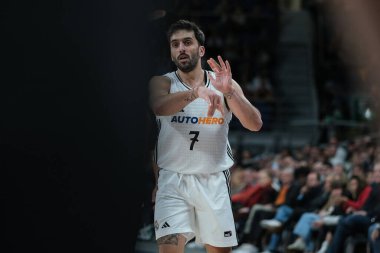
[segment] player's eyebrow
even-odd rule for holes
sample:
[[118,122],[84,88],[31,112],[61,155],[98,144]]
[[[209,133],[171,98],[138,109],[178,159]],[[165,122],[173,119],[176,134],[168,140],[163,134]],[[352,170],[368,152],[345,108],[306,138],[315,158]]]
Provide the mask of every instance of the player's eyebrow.
[[182,41],[185,40],[190,40],[188,39],[193,40],[193,38],[191,37],[186,37],[179,39],[175,39],[171,40],[171,44],[172,42],[176,42],[182,40]]

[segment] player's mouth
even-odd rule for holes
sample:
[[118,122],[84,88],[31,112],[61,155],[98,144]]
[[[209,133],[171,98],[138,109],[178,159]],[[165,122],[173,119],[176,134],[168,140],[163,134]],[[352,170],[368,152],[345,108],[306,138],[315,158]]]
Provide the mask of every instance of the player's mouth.
[[189,56],[185,54],[182,54],[178,56],[178,60],[181,61],[185,61],[189,59]]

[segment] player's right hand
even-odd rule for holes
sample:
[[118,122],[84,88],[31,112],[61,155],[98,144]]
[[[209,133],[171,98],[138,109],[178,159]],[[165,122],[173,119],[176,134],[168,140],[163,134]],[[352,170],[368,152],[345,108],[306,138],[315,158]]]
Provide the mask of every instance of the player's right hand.
[[222,97],[218,95],[215,91],[214,91],[202,86],[198,88],[197,93],[198,97],[203,99],[209,104],[207,116],[210,117],[214,116],[215,110],[219,110],[224,117],[224,112],[222,100]]

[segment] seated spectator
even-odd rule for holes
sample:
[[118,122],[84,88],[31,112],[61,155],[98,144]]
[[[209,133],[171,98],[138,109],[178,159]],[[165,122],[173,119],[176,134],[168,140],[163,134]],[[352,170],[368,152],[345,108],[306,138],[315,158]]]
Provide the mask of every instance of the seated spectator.
[[261,220],[271,218],[275,215],[277,208],[285,204],[289,205],[295,202],[295,198],[297,197],[300,187],[295,183],[294,178],[294,169],[290,167],[283,169],[280,173],[280,189],[276,198],[275,201],[270,204],[264,205],[260,205],[256,204],[251,210],[248,218],[244,228],[243,235],[241,239],[242,245],[233,251],[233,253],[250,253],[256,251],[261,248],[261,239],[263,235],[263,230],[259,224]]
[[372,189],[370,195],[361,210],[356,211],[340,220],[333,236],[331,244],[326,252],[330,253],[337,253],[341,251],[348,236],[358,233],[362,234],[367,235],[369,229],[372,224],[379,222],[380,212],[380,162],[376,162],[374,166],[373,171],[373,177],[374,183],[371,185]]
[[[245,193],[249,190],[253,188],[257,188],[256,186],[258,181],[259,169],[256,164],[247,164],[243,165],[241,164],[235,167],[231,178],[231,185],[233,182],[233,188],[231,188],[231,196],[240,196],[241,193]],[[244,205],[244,204],[236,201],[232,203],[233,212],[234,212],[245,206]]]
[[239,192],[232,195],[231,197],[232,205],[237,204],[242,206],[238,211],[239,214],[248,213],[251,207],[256,204],[268,204],[273,202],[277,194],[276,190],[272,187],[272,177],[271,173],[267,170],[260,170],[258,174],[258,182],[255,184],[249,184],[243,189]]
[[275,218],[268,220],[261,220],[260,225],[264,228],[274,232],[271,235],[270,241],[267,250],[270,251],[275,251],[280,241],[280,235],[277,231],[285,225],[290,223],[293,221],[298,220],[301,215],[305,212],[315,211],[316,207],[316,203],[320,201],[318,197],[320,197],[322,192],[322,188],[320,182],[319,175],[315,172],[311,171],[307,176],[306,184],[302,186],[296,198],[294,203],[291,205],[283,205],[279,207],[276,211]]
[[287,247],[290,250],[306,250],[311,253],[315,248],[311,239],[312,231],[314,227],[320,227],[324,223],[337,222],[340,217],[344,214],[343,209],[341,203],[339,199],[343,194],[344,187],[342,181],[333,181],[333,175],[329,175],[326,179],[324,185],[324,194],[329,197],[321,209],[317,212],[308,212],[304,213],[298,221],[293,230],[293,234],[294,234],[298,237],[294,242]]
[[230,184],[231,188],[231,195],[241,191],[246,185],[246,183],[244,179],[244,171],[242,167],[237,165],[232,169],[231,170],[231,180]]
[[380,253],[380,223],[375,223],[370,226],[368,233],[368,239],[371,252],[372,253]]
[[317,172],[320,176],[322,181],[327,177],[327,175],[331,174],[333,171],[332,165],[328,162],[316,161],[318,162],[313,163],[312,168],[313,171]]
[[358,164],[353,166],[351,172],[351,176],[357,176],[364,180],[366,179],[366,172],[363,166],[362,166]]
[[337,138],[335,137],[331,137],[329,140],[329,144],[327,148],[328,150],[329,158],[329,162],[334,166],[338,164],[341,164],[343,167],[343,164],[347,156],[347,151],[345,147],[340,143],[339,143]]
[[343,207],[346,212],[347,213],[351,213],[354,211],[360,210],[361,209],[368,198],[372,189],[369,185],[365,184],[367,183],[359,177],[357,176],[352,176],[349,181],[347,185],[347,196],[342,196],[339,201],[342,201]]
[[251,151],[252,150],[247,149],[243,149],[241,152],[241,162],[242,166],[248,166],[248,165],[253,163],[253,155]]
[[343,163],[336,163],[338,164],[333,165],[332,173],[338,178],[342,180],[345,183],[347,183],[348,180],[347,175],[344,168]]
[[[366,182],[359,177],[355,176],[352,176],[349,181],[347,185],[343,196],[337,197],[336,201],[342,205],[342,208],[345,213],[351,213],[355,210],[360,210],[363,206],[369,195],[372,190],[370,186],[366,184]],[[323,241],[319,250],[318,253],[324,253],[327,249],[330,243],[331,243],[332,235],[336,228],[336,224],[331,224],[325,225],[324,223],[320,230],[319,237],[319,241]]]

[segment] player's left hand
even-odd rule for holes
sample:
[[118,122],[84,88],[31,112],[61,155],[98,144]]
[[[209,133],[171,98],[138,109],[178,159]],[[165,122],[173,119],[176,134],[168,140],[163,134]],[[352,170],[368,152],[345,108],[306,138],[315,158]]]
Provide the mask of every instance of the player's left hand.
[[209,79],[214,87],[218,90],[224,94],[231,94],[234,90],[234,88],[232,84],[232,77],[231,68],[229,63],[226,59],[225,63],[220,55],[218,58],[219,63],[218,63],[212,58],[210,58],[207,62],[212,70],[215,74],[215,78],[210,74],[208,72],[208,75]]

